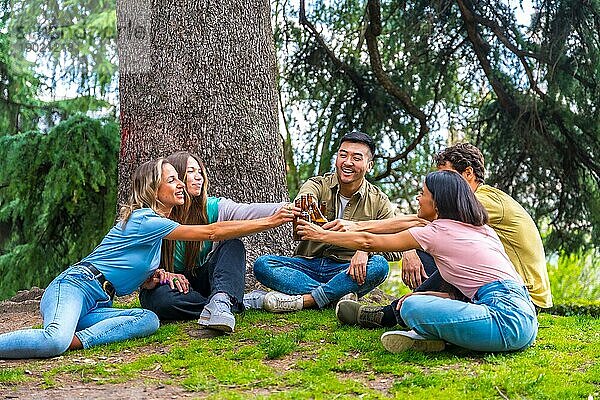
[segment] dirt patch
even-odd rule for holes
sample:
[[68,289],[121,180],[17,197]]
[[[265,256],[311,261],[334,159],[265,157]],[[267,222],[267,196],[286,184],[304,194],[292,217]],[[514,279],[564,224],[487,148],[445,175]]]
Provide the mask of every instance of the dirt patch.
[[[198,393],[188,392],[176,383],[172,384],[160,383],[166,381],[173,382],[173,378],[162,372],[159,365],[153,370],[141,373],[137,382],[119,383],[105,383],[100,379],[92,379],[92,382],[81,382],[81,378],[68,373],[55,375],[53,379],[57,387],[53,388],[42,387],[44,373],[62,365],[94,365],[99,363],[112,364],[130,363],[144,354],[161,354],[170,351],[161,344],[154,343],[134,350],[124,350],[113,356],[99,356],[82,357],[79,352],[65,354],[54,358],[39,360],[0,360],[0,369],[15,368],[23,368],[27,377],[32,379],[15,385],[9,384],[0,384],[0,399],[50,399],[54,400],[71,399],[156,399],[160,400],[197,397]],[[42,289],[34,288],[30,291],[20,292],[12,298],[0,303],[0,333],[35,327],[43,324],[39,309],[39,301],[43,293]],[[119,299],[119,302],[127,302],[133,299]]]
[[130,399],[135,400],[140,399],[175,399],[196,397],[197,393],[186,392],[182,387],[158,384],[150,384],[146,385],[126,383],[128,384],[66,384],[58,389],[43,389],[35,385],[30,386],[21,384],[17,387],[12,387],[0,386],[3,399],[46,399],[51,400],[84,399]]
[[390,374],[373,374],[375,373],[368,374],[349,372],[343,373],[336,373],[337,377],[341,380],[349,380],[362,383],[363,384],[371,389],[381,392],[382,394],[389,395],[392,387],[394,383],[400,380],[398,377]]

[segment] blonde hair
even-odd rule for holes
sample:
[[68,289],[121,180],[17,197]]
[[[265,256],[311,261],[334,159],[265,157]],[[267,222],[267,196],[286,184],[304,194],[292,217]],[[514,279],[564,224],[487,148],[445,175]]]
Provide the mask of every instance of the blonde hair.
[[158,159],[148,161],[142,164],[134,171],[132,179],[130,196],[127,203],[120,208],[119,217],[120,222],[125,226],[133,211],[142,208],[150,208],[155,212],[159,213],[161,203],[157,199],[158,189],[162,181],[162,171],[163,165],[168,163],[163,157]]

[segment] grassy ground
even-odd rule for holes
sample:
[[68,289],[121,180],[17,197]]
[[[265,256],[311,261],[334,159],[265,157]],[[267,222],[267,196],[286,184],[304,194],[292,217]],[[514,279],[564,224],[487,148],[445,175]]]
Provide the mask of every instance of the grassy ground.
[[0,363],[0,392],[16,386],[29,386],[33,388],[58,388],[66,382],[88,384],[130,384],[141,381],[182,387],[190,397],[215,398],[335,399],[357,397],[369,399],[401,398],[405,399],[454,398],[477,399],[493,398],[568,399],[600,399],[600,320],[593,317],[540,315],[540,332],[535,346],[521,353],[505,354],[480,354],[453,347],[441,353],[427,355],[411,352],[400,354],[387,354],[378,341],[384,330],[368,330],[338,325],[332,310],[304,311],[287,315],[275,315],[257,311],[248,312],[240,317],[234,334],[210,338],[197,338],[198,329],[195,322],[166,324],[153,336],[83,351],[71,352],[59,359]]

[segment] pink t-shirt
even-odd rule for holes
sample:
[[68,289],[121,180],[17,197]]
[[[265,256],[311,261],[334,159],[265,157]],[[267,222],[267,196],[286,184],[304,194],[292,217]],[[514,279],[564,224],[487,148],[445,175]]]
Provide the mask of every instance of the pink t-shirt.
[[424,227],[409,228],[409,232],[424,250],[433,256],[440,273],[445,280],[455,286],[466,296],[471,299],[480,287],[491,282],[502,280],[512,280],[522,283],[522,279],[518,274],[505,252],[503,246],[494,230],[487,225],[477,226],[448,219],[439,219]]

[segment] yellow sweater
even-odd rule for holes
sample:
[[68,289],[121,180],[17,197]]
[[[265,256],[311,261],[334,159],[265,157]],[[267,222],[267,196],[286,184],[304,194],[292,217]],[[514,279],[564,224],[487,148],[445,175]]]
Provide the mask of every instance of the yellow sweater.
[[510,260],[519,274],[523,279],[534,303],[541,308],[547,308],[552,306],[552,300],[543,244],[538,230],[533,220],[523,207],[507,194],[496,188],[486,185],[480,185],[475,192],[476,197],[482,204],[489,214],[489,220],[488,225],[494,229],[498,235]]

